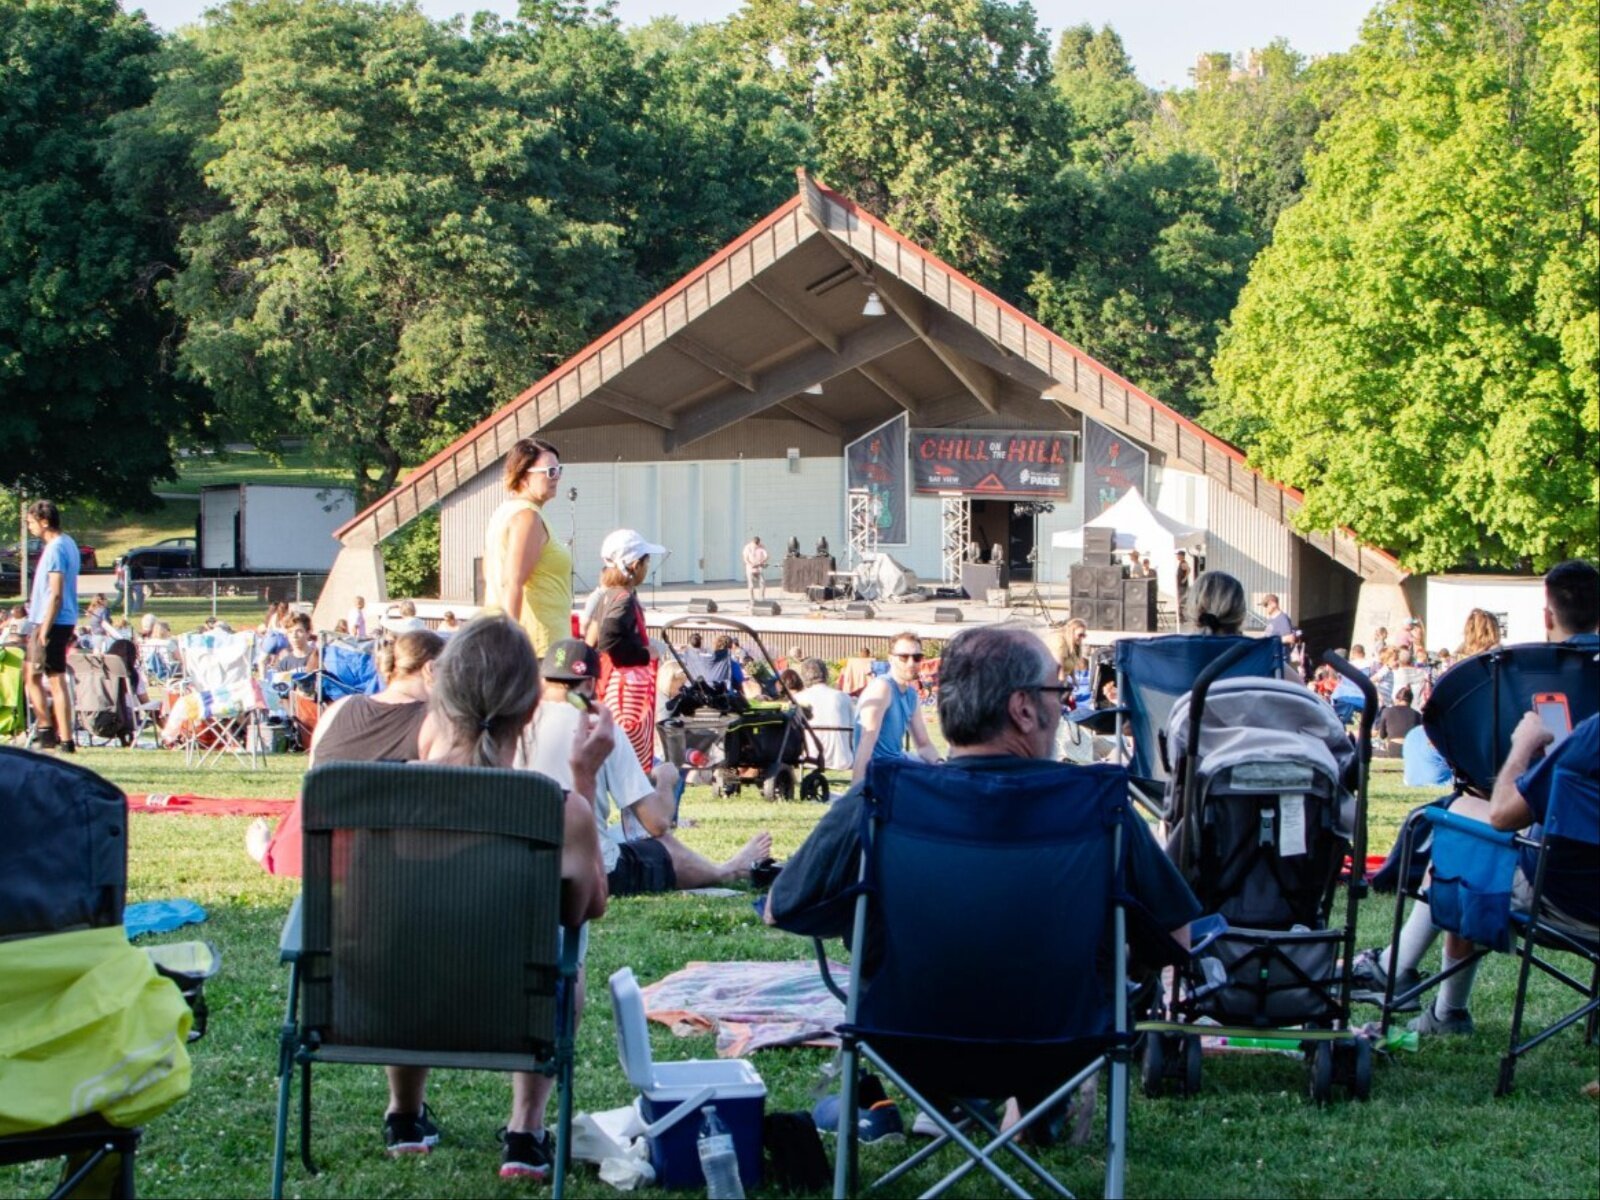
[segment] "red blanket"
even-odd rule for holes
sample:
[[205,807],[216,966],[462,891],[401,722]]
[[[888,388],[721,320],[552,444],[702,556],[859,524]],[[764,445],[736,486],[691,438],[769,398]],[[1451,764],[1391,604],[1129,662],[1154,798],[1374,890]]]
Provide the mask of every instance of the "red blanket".
[[192,795],[130,794],[127,799],[130,812],[163,813],[181,813],[220,816],[253,816],[282,817],[294,802],[290,799],[232,799],[204,797]]

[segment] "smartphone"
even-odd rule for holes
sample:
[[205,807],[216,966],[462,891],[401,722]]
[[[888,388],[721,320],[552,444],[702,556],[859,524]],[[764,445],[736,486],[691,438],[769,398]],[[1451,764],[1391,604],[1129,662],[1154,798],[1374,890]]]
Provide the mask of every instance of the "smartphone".
[[1552,749],[1567,737],[1572,727],[1569,707],[1566,696],[1561,693],[1540,693],[1533,697],[1534,709],[1547,729],[1553,736]]
[[569,689],[567,693],[567,702],[582,713],[594,713],[594,703],[588,696],[575,690]]

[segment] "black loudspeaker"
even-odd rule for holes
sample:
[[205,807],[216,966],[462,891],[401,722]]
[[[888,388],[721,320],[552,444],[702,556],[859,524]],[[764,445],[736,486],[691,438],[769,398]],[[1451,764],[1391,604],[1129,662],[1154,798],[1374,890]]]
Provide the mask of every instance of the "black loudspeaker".
[[718,603],[712,598],[692,598],[688,606],[688,612],[698,614],[713,614],[718,612]]
[[1096,578],[1094,565],[1084,562],[1072,565],[1070,576],[1070,593],[1073,598],[1084,598],[1091,599],[1095,596]]
[[1102,566],[1092,568],[1095,575],[1095,598],[1101,600],[1114,600],[1120,603],[1123,597],[1123,585],[1124,579],[1122,568],[1116,565]]
[[1122,629],[1123,605],[1120,599],[1115,600],[1097,599],[1094,603],[1096,620],[1091,627],[1098,630],[1118,630]]
[[1122,586],[1122,597],[1125,604],[1143,606],[1154,602],[1156,579],[1152,577],[1126,578]]
[[1123,618],[1123,627],[1126,631],[1134,633],[1156,633],[1156,618],[1154,606],[1142,606],[1129,603],[1124,605]]
[[775,601],[764,600],[755,602],[751,609],[753,615],[772,616],[781,615],[781,606]]
[[1085,551],[1081,560],[1083,564],[1098,567],[1118,565],[1113,551]]
[[936,607],[934,611],[934,623],[961,623],[963,619],[963,614],[961,609],[953,607]]
[[818,603],[831,601],[836,598],[836,590],[832,586],[822,585],[808,585],[806,592],[808,601]]
[[845,614],[849,617],[856,619],[872,620],[876,615],[875,610],[871,604],[863,602],[857,602],[846,605]]
[[1095,619],[1095,602],[1092,598],[1075,596],[1071,599],[1070,616],[1083,621],[1090,627],[1094,627]]
[[1084,551],[1090,552],[1110,554],[1113,550],[1114,531],[1109,528],[1089,526],[1085,526],[1081,529]]

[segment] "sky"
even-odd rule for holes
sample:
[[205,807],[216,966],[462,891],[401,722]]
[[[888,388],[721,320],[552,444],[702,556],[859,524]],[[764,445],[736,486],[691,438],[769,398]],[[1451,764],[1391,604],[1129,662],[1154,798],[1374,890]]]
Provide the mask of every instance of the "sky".
[[[1220,51],[1242,52],[1284,36],[1302,54],[1319,55],[1347,50],[1357,39],[1361,23],[1375,0],[1317,0],[1316,4],[1281,0],[1214,0],[1206,4],[1189,0],[1035,0],[1040,24],[1051,32],[1052,44],[1061,29],[1086,22],[1098,28],[1109,23],[1122,37],[1141,80],[1154,87],[1186,86],[1197,54]],[[687,22],[716,21],[738,9],[740,0],[618,0],[617,15],[625,25],[642,24],[657,16],[673,15]],[[141,7],[158,27],[169,30],[198,19],[208,0],[124,0],[125,7]],[[486,9],[508,16],[515,14],[517,0],[420,0],[423,10],[439,18]]]

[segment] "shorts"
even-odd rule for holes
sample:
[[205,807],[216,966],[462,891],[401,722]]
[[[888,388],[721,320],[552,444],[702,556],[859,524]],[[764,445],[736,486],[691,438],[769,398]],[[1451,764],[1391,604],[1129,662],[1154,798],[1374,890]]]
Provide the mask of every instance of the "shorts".
[[658,840],[648,838],[621,844],[616,864],[607,876],[609,890],[612,897],[673,891],[676,887],[676,874],[668,849]]
[[[1600,940],[1600,926],[1569,914],[1551,900],[1547,894],[1543,901],[1541,914],[1544,921],[1578,934],[1590,940]],[[1533,897],[1533,885],[1519,864],[1514,874],[1512,884],[1512,908],[1518,912],[1527,913],[1531,909]]]
[[50,627],[42,647],[36,638],[30,634],[27,642],[26,663],[46,675],[64,674],[67,669],[67,652],[76,630],[72,624],[55,624]]

